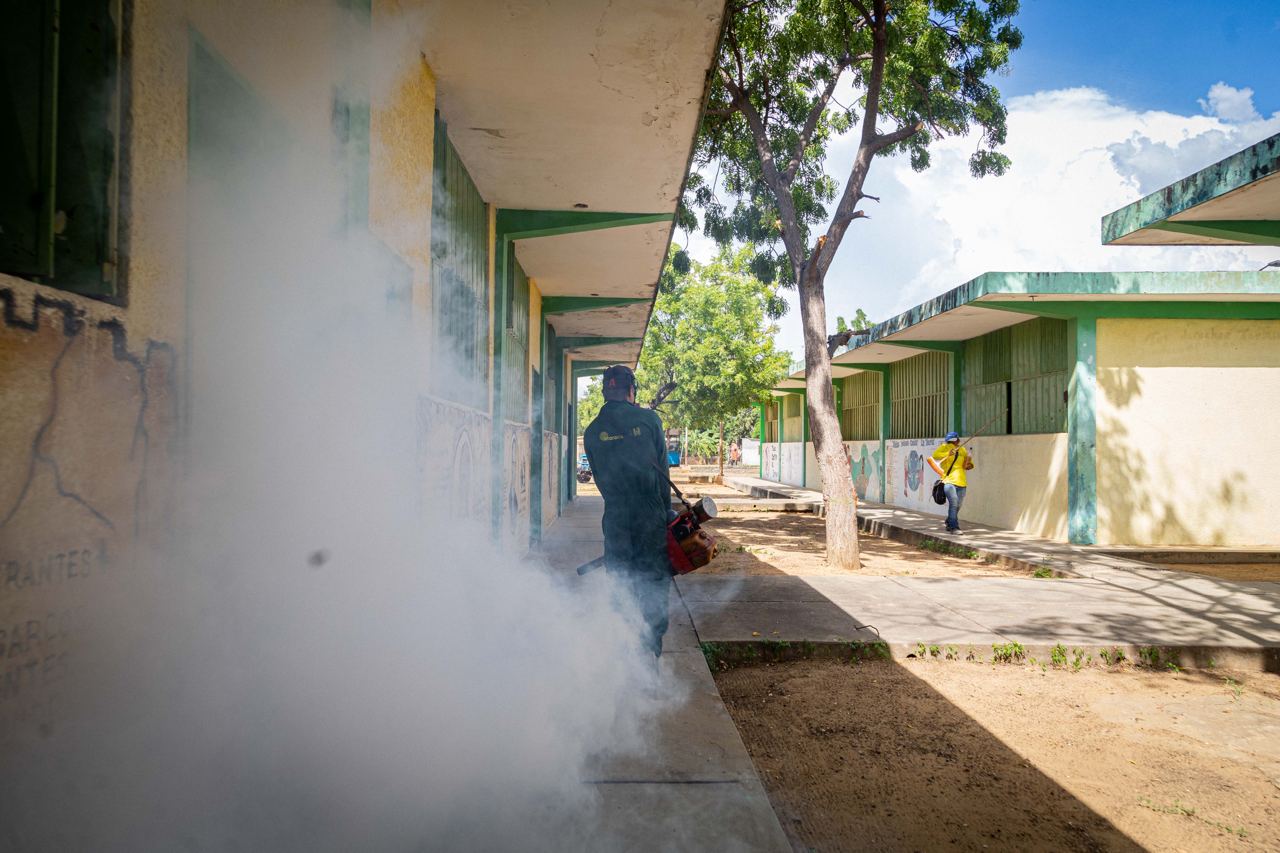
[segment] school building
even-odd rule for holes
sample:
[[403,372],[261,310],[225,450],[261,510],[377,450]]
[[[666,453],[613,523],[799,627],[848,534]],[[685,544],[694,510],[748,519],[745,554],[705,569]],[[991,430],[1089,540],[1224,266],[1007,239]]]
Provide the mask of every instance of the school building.
[[[860,499],[943,515],[929,495],[936,476],[924,461],[950,429],[971,436],[975,462],[961,518],[1078,544],[1268,548],[1280,547],[1280,493],[1273,488],[1269,453],[1280,418],[1280,269],[1253,272],[988,273],[875,326],[832,359],[833,380],[841,426]],[[1280,245],[1280,140],[1277,134],[1103,218],[1103,241],[1111,245]],[[760,407],[761,478],[819,490],[822,482],[808,430],[803,369],[787,378]]]
[[[522,552],[555,522],[571,492],[575,377],[609,363],[636,363],[665,258],[720,35],[724,0],[520,4],[418,0],[30,0],[5,13],[0,109],[7,109],[0,162],[0,626],[90,605],[105,574],[169,524],[190,434],[216,422],[219,366],[242,323],[288,326],[289,304],[263,302],[250,283],[275,259],[276,225],[306,214],[311,182],[286,173],[290,150],[331,153],[343,206],[342,243],[381,272],[358,291],[411,326],[424,360],[402,365],[417,389],[404,408],[419,434],[418,477],[427,498],[490,520],[495,533]],[[27,692],[47,656],[71,652],[49,645],[34,664],[10,655],[0,682],[0,704]],[[295,190],[304,204],[280,207]]]

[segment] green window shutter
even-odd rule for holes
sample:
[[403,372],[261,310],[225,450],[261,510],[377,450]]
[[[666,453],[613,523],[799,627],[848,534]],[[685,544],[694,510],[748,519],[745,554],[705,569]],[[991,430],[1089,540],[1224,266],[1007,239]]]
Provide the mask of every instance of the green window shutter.
[[54,222],[55,263],[53,284],[69,291],[108,296],[116,294],[115,248],[113,239],[117,173],[117,117],[119,113],[118,32],[113,16],[116,4],[107,0],[60,0],[56,151],[57,173]]
[[53,272],[53,246],[55,139],[55,112],[57,81],[57,4],[52,0],[7,0],[0,15],[6,24],[0,30],[0,183],[4,188],[0,195],[0,271],[27,277],[50,277]]

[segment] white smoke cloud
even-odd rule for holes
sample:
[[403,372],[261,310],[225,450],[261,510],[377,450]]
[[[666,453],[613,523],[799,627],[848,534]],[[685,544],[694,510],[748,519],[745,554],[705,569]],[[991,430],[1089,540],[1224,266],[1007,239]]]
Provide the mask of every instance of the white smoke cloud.
[[[573,582],[490,541],[489,517],[469,518],[442,482],[425,482],[415,427],[420,374],[427,362],[394,281],[401,265],[363,228],[344,228],[346,181],[330,138],[258,126],[243,100],[218,109],[227,138],[250,144],[250,159],[218,152],[201,168],[195,130],[190,212],[173,211],[190,226],[191,422],[185,443],[185,476],[171,541],[119,567],[80,630],[78,661],[63,687],[67,701],[53,724],[6,741],[0,812],[0,848],[22,850],[207,850],[562,849],[589,846],[596,795],[582,773],[602,755],[643,751],[651,717],[679,697],[655,692],[652,657],[640,647],[637,615],[603,572]],[[286,51],[275,69],[241,70],[249,80],[261,73],[300,74]]]

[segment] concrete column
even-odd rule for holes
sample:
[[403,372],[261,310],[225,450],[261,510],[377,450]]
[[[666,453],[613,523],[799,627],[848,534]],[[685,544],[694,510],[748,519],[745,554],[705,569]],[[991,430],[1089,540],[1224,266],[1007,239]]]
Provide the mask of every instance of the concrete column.
[[1068,538],[1072,544],[1095,544],[1097,536],[1096,406],[1096,314],[1083,314],[1070,321],[1069,339],[1073,346],[1072,360],[1073,365],[1068,392]]

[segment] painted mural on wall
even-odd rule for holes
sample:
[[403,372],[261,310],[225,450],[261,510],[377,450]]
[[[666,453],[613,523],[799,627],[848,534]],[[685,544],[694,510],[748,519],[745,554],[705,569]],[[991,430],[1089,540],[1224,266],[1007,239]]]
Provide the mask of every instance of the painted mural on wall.
[[761,475],[763,479],[775,482],[780,482],[781,473],[780,460],[780,449],[778,443],[767,443],[762,445],[762,458]]
[[558,500],[561,471],[561,456],[565,438],[553,431],[543,431],[543,467],[541,509],[543,531],[547,529],[554,523],[558,513]]
[[529,426],[506,423],[504,430],[503,476],[499,498],[502,502],[503,540],[517,551],[522,551],[528,547],[531,530],[530,520],[531,504],[530,498],[531,476],[531,446],[532,432]]
[[850,457],[851,470],[858,499],[876,502],[883,502],[883,496],[881,492],[883,464],[880,442],[876,441],[856,441],[844,442]]
[[422,493],[424,501],[443,501],[449,512],[458,517],[487,518],[490,510],[490,421],[487,415],[471,408],[423,394],[418,400],[418,450],[424,486]]
[[136,569],[132,558],[141,543],[154,541],[170,527],[166,513],[171,506],[177,426],[176,357],[168,343],[131,340],[122,321],[91,319],[72,302],[0,287],[0,581],[0,752],[5,738],[33,726],[47,725],[61,701],[58,682],[75,662],[77,629],[113,581]]
[[786,442],[781,445],[780,482],[789,485],[801,487],[804,485],[803,480],[804,466],[803,462],[804,446],[801,442]]
[[945,515],[946,507],[933,502],[931,495],[933,483],[939,479],[925,460],[942,441],[938,439],[894,439],[886,442],[886,451],[889,457],[887,485],[889,492],[889,503],[909,509],[937,515]]

